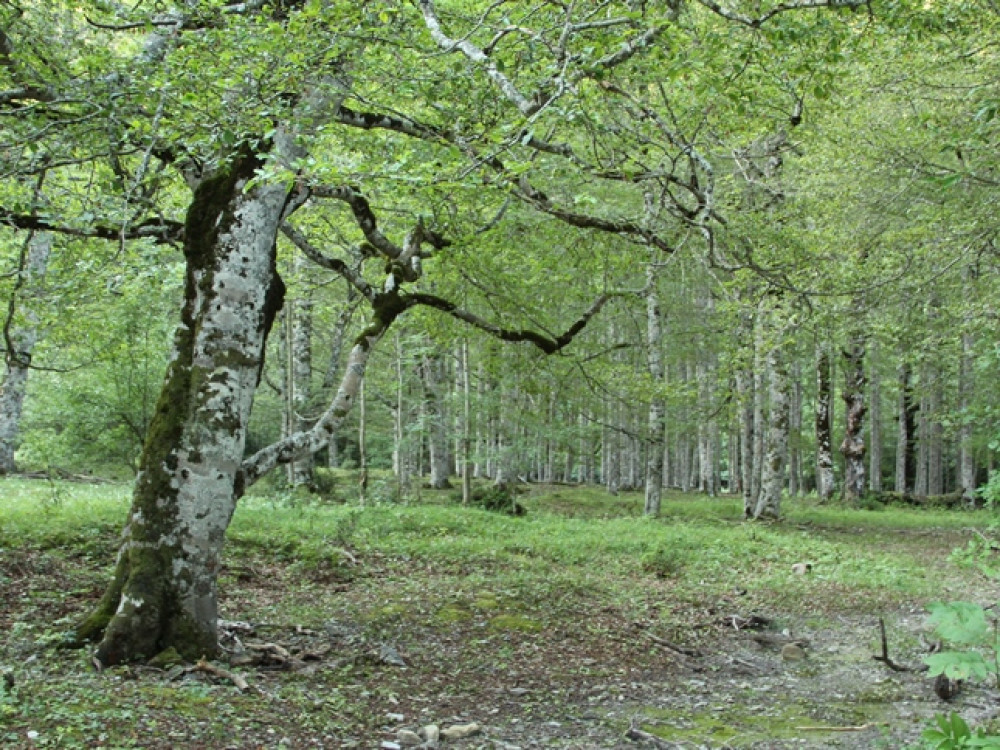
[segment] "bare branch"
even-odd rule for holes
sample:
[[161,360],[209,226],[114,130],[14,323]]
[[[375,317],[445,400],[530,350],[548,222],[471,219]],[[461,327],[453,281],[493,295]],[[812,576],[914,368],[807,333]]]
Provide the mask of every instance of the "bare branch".
[[393,260],[398,259],[403,252],[401,248],[393,243],[379,231],[376,218],[367,199],[355,188],[351,186],[322,186],[312,186],[312,195],[316,197],[337,199],[348,204],[362,232],[369,243],[384,255]]

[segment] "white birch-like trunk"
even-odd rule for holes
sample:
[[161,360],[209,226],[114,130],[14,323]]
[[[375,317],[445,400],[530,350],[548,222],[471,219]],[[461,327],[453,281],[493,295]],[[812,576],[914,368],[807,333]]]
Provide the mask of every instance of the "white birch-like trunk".
[[[289,305],[286,313],[291,319],[290,344],[290,371],[291,395],[289,400],[291,409],[289,423],[291,428],[290,433],[305,431],[310,427],[307,412],[312,398],[312,353],[313,303],[310,293],[306,291]],[[305,454],[291,462],[289,466],[289,478],[292,486],[314,485],[314,458],[312,454]],[[300,255],[296,255],[296,271],[301,272],[304,265],[304,258]]]
[[471,482],[473,469],[472,452],[472,430],[471,391],[468,341],[463,341],[460,349],[463,405],[462,440],[461,452],[462,458],[462,498],[463,504],[468,505],[471,499]]
[[[0,388],[0,475],[12,473],[16,470],[15,453],[19,437],[22,412],[31,358],[38,335],[38,301],[34,298],[39,291],[39,286],[45,274],[53,242],[52,234],[47,233],[37,233],[30,236],[22,262],[16,288],[9,301],[9,308],[5,329],[10,347],[6,354],[5,372]],[[13,319],[19,314],[20,320]]]

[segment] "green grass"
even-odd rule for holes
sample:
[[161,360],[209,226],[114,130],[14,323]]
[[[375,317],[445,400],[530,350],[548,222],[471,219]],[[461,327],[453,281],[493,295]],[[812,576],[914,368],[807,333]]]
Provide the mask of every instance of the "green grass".
[[[517,518],[457,505],[453,493],[423,491],[420,502],[359,506],[315,501],[264,487],[242,501],[232,522],[220,584],[224,617],[320,630],[329,622],[350,623],[366,640],[398,642],[425,671],[443,662],[469,677],[465,689],[473,696],[499,667],[532,664],[552,678],[577,682],[580,676],[605,674],[614,666],[545,655],[563,632],[573,633],[574,643],[603,655],[614,633],[627,640],[629,622],[653,622],[670,638],[709,639],[712,632],[690,630],[722,601],[738,600],[740,609],[819,619],[845,613],[880,612],[974,592],[975,572],[954,564],[948,554],[996,519],[992,513],[895,508],[865,511],[786,500],[786,520],[771,524],[744,524],[738,499],[668,494],[660,519],[641,518],[642,496],[627,493],[613,497],[596,488],[537,487],[521,499],[529,513]],[[0,606],[0,669],[13,670],[18,684],[13,692],[0,690],[0,744],[18,745],[30,730],[42,732],[38,747],[143,746],[143,732],[161,733],[165,743],[211,746],[228,733],[251,746],[263,722],[279,733],[265,741],[276,746],[282,734],[330,743],[346,736],[369,736],[405,689],[362,658],[306,676],[294,674],[257,674],[271,697],[236,695],[227,685],[177,682],[120,669],[109,675],[92,674],[84,654],[54,650],[61,634],[92,605],[106,581],[127,510],[130,487],[5,479],[0,480],[0,586],[11,593]],[[810,575],[795,575],[792,565],[812,562]],[[430,678],[416,669],[409,690]],[[630,652],[617,658],[650,658]]]

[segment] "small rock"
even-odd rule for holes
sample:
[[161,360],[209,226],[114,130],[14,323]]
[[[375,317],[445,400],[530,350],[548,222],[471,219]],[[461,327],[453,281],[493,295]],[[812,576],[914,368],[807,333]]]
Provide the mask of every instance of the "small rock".
[[380,745],[380,750],[402,750],[401,745],[395,742],[389,741],[382,741]]
[[388,644],[381,644],[379,651],[379,661],[384,664],[392,666],[403,667],[408,666],[403,659],[396,648]]
[[423,740],[417,733],[406,729],[397,730],[396,739],[400,746],[414,746],[422,744]]
[[509,693],[515,696],[522,696],[530,692],[529,689],[525,688],[515,687],[508,690]]
[[800,646],[793,643],[785,644],[781,651],[782,658],[786,661],[801,661],[805,659],[806,655],[804,649]]
[[430,724],[421,728],[418,733],[428,744],[436,744],[440,739],[441,732],[438,726],[434,724]]
[[389,712],[391,713],[386,713],[386,717],[390,722],[398,723],[404,721],[405,717],[402,713],[393,713]]
[[442,739],[450,740],[463,739],[479,734],[482,729],[478,723],[473,722],[468,724],[451,726],[440,731],[440,735]]
[[801,562],[792,565],[792,572],[797,575],[804,575],[812,571],[812,564],[808,562]]

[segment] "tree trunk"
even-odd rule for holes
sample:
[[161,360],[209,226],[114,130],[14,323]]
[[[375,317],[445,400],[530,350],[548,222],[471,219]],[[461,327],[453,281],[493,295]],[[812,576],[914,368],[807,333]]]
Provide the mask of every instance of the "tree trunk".
[[[303,296],[288,305],[286,312],[291,322],[290,339],[290,404],[291,412],[289,416],[290,435],[310,428],[307,414],[312,394],[312,356],[313,304],[310,293],[306,291]],[[312,454],[306,454],[289,463],[289,479],[292,486],[312,486],[314,482],[314,458]],[[301,272],[305,259],[300,255],[296,255],[296,270]]]
[[834,491],[833,456],[832,447],[832,410],[833,388],[831,374],[832,359],[827,345],[823,342],[818,349],[816,374],[817,378],[817,397],[815,414],[816,462],[816,485],[820,502],[827,502],[832,499]]
[[439,355],[423,355],[421,371],[424,390],[424,407],[427,420],[430,472],[430,486],[435,489],[446,489],[452,487],[449,480],[450,468],[447,427],[442,394],[444,380],[442,359]]
[[[11,473],[16,470],[15,457],[28,375],[32,354],[37,338],[38,318],[36,310],[37,304],[30,299],[38,291],[35,287],[41,282],[46,270],[53,240],[50,233],[37,233],[30,236],[20,259],[18,279],[9,299],[4,329],[6,358],[4,379],[0,385],[0,475]],[[18,323],[14,318],[18,311],[23,319]]]
[[895,491],[901,493],[909,492],[915,488],[916,471],[917,419],[918,404],[913,392],[912,371],[909,364],[905,363],[898,368],[899,395],[898,400],[898,429],[895,478]]
[[882,434],[881,385],[876,362],[876,350],[873,344],[872,354],[869,358],[870,366],[870,405],[869,476],[869,487],[874,492],[879,494],[882,490]]
[[764,463],[765,432],[764,428],[765,382],[766,371],[764,350],[765,346],[764,338],[763,305],[759,305],[753,335],[753,355],[752,394],[752,421],[753,427],[751,459],[750,496],[753,500],[748,518],[755,513],[762,494],[762,475]]
[[789,478],[788,487],[790,496],[796,496],[804,491],[803,483],[801,455],[802,451],[802,418],[803,392],[801,378],[801,365],[799,361],[794,361],[792,368],[792,382],[790,410],[789,459]]
[[864,370],[865,344],[861,338],[855,338],[843,353],[845,364],[845,386],[842,397],[846,405],[845,434],[840,449],[845,458],[844,498],[846,502],[856,505],[864,494],[866,488],[865,475],[865,456],[866,448],[863,437],[863,421],[867,408],[865,402],[865,390],[866,380]]
[[263,361],[264,344],[285,291],[275,267],[275,240],[288,199],[285,186],[264,183],[246,192],[244,187],[262,164],[257,156],[243,152],[220,174],[203,182],[196,190],[187,216],[184,249],[187,266],[182,322],[175,338],[173,355],[142,454],[130,512],[112,581],[94,612],[77,628],[80,641],[101,638],[95,658],[105,666],[150,657],[171,646],[188,660],[217,654],[217,575],[225,532],[243,488],[240,472],[248,420]]
[[770,407],[767,449],[761,482],[761,492],[753,515],[754,519],[769,518],[776,519],[780,517],[781,498],[785,483],[785,473],[788,451],[789,419],[789,381],[785,359],[786,353],[780,344],[775,344],[770,350],[767,356],[767,367],[769,378],[769,395]]
[[[928,448],[930,432],[929,425],[929,401],[926,396],[922,396],[919,401],[919,411],[917,417],[916,431],[917,437],[916,462],[916,473],[914,481],[914,494],[925,497],[928,493],[928,473],[929,453]],[[923,384],[926,388],[926,376]]]
[[472,458],[471,402],[470,370],[469,365],[469,351],[468,342],[463,340],[461,347],[461,363],[463,402],[462,442],[462,503],[468,505],[471,499],[471,483],[473,467]]
[[645,492],[644,514],[648,516],[658,516],[660,512],[662,489],[663,459],[663,447],[665,443],[665,406],[659,391],[663,383],[661,312],[656,282],[655,265],[649,264],[647,271],[647,281],[649,288],[647,295],[647,360],[654,393],[650,401],[648,415],[648,448],[646,456]]
[[961,424],[959,434],[959,487],[967,504],[975,504],[977,487],[975,455],[973,445],[973,425],[971,412],[975,386],[974,382],[973,355],[974,340],[971,332],[965,331],[962,336],[962,352],[960,364],[959,383],[960,416]]
[[928,400],[929,409],[928,448],[928,472],[927,495],[941,495],[944,491],[944,468],[943,464],[944,446],[943,426],[941,420],[941,416],[943,397],[942,375],[939,369],[935,367],[930,384],[930,390]]

